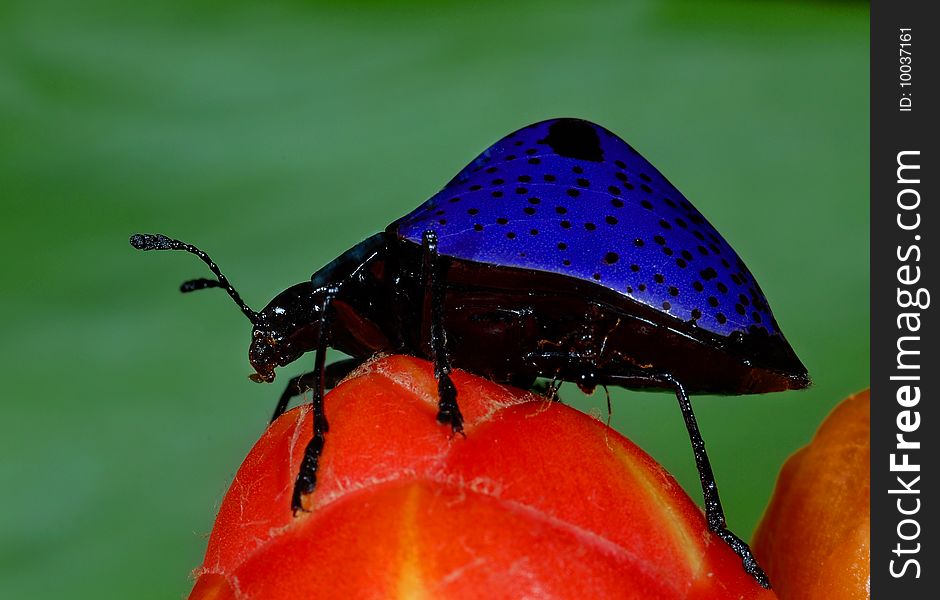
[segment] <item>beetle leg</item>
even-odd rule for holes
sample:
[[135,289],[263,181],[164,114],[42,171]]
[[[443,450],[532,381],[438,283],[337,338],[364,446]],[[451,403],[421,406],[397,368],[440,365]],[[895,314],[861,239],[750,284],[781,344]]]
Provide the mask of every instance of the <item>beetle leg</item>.
[[757,562],[747,544],[727,529],[727,524],[721,504],[718,489],[706,451],[704,443],[695,418],[690,400],[682,384],[670,375],[661,375],[662,379],[672,384],[688,431],[703,491],[706,518],[709,529],[727,543],[742,560],[745,571],[751,575],[765,588],[770,588],[769,580]]
[[[270,422],[274,421],[285,412],[290,400],[301,395],[315,386],[318,376],[317,371],[311,371],[290,379],[280,398],[272,416]],[[327,365],[324,370],[324,389],[328,390],[334,388],[351,372],[365,362],[365,358],[348,358]]]
[[442,279],[441,267],[437,250],[437,235],[432,229],[423,233],[424,259],[424,274],[426,290],[430,289],[431,299],[431,346],[435,375],[438,382],[439,407],[437,419],[440,424],[450,424],[454,433],[463,433],[463,418],[457,402],[457,392],[450,376],[451,368],[446,350],[446,333],[443,326],[444,306],[444,287]]
[[[745,542],[729,531],[720,501],[718,489],[701,434],[686,389],[672,374],[655,371],[646,371],[639,368],[620,365],[619,373],[601,377],[594,383],[632,387],[666,387],[674,390],[688,431],[702,487],[708,528],[725,542],[742,560],[744,569],[764,588],[770,588],[769,580]],[[548,368],[555,368],[569,380],[581,381],[594,374],[594,367],[590,365],[590,358],[576,353],[556,352],[533,353],[529,359]]]
[[329,311],[333,300],[338,292],[338,288],[331,287],[326,290],[320,315],[320,326],[316,351],[314,370],[311,374],[313,379],[313,396],[312,400],[313,436],[306,446],[293,490],[291,506],[294,515],[303,510],[302,497],[313,492],[316,485],[318,464],[325,442],[325,435],[330,428],[324,411],[323,400],[325,385],[325,361],[328,341]]
[[612,410],[611,399],[609,391],[607,385],[602,384],[605,393],[608,416],[607,417],[606,425],[609,429],[611,423],[612,415]]

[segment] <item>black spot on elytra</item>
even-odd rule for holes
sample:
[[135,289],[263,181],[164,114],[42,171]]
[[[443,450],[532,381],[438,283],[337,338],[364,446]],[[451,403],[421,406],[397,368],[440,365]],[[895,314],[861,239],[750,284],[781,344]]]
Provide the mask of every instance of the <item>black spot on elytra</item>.
[[597,162],[603,161],[603,154],[597,133],[593,126],[588,122],[576,119],[560,119],[549,126],[549,133],[544,140],[558,155],[566,157]]
[[711,267],[709,267],[700,272],[703,279],[707,281],[717,277],[717,272]]

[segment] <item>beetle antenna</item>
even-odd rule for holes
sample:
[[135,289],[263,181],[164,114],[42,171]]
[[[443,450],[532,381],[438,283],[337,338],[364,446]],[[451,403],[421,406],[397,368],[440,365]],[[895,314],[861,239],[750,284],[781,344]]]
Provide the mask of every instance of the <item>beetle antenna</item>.
[[204,289],[209,288],[221,287],[220,281],[213,279],[198,278],[186,281],[180,286],[180,291],[183,293],[187,293]]
[[218,267],[205,252],[190,244],[159,234],[136,234],[130,237],[130,243],[134,248],[147,251],[152,250],[183,250],[195,255],[205,263],[216,277],[216,280],[202,278],[187,281],[183,283],[180,289],[183,293],[214,287],[224,288],[230,296],[253,324],[259,321],[258,313],[250,309]]

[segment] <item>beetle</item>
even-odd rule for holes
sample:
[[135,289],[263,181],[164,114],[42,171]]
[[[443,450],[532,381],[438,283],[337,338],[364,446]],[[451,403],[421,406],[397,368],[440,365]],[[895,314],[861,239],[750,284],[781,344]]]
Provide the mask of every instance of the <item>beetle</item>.
[[[129,242],[141,250],[182,250],[199,256],[216,278],[185,281],[183,293],[216,286],[225,289],[253,325],[249,356],[255,382],[274,382],[276,370],[315,350],[314,370],[289,381],[271,420],[283,413],[292,397],[312,389],[314,427],[296,481],[291,507],[295,513],[303,509],[303,497],[315,488],[318,462],[329,426],[323,407],[323,393],[362,361],[378,352],[405,353],[433,360],[439,395],[438,422],[462,434],[462,417],[450,373],[455,366],[498,381],[529,387],[539,378],[575,382],[584,390],[610,385],[636,389],[661,388],[675,392],[689,434],[703,490],[707,525],[741,557],[745,569],[767,588],[770,584],[745,543],[728,530],[714,477],[689,398],[689,393],[748,394],[805,388],[811,383],[806,369],[784,337],[756,280],[729,244],[668,180],[633,148],[607,129],[585,120],[565,118],[539,122],[512,133],[484,151],[439,192],[416,209],[355,246],[305,280],[280,293],[259,313],[249,308],[209,256],[197,247],[162,235],[136,233]],[[327,346],[345,352],[353,358],[326,366]]]

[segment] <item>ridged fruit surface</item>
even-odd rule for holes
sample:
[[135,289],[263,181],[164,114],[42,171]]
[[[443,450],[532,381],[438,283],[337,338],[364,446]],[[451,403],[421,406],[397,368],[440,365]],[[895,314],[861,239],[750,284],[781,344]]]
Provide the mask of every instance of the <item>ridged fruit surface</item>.
[[190,599],[289,600],[317,598],[434,599],[585,599],[589,598],[684,599],[775,598],[744,572],[739,557],[707,530],[702,512],[668,473],[634,444],[595,419],[562,404],[458,371],[453,376],[465,421],[465,438],[436,423],[436,384],[430,363],[405,356],[390,356],[370,362],[326,396],[325,407],[331,426],[320,465],[318,487],[306,504],[310,512],[292,517],[289,498],[304,447],[312,432],[308,408],[293,409],[270,426],[245,459],[223,501]]

